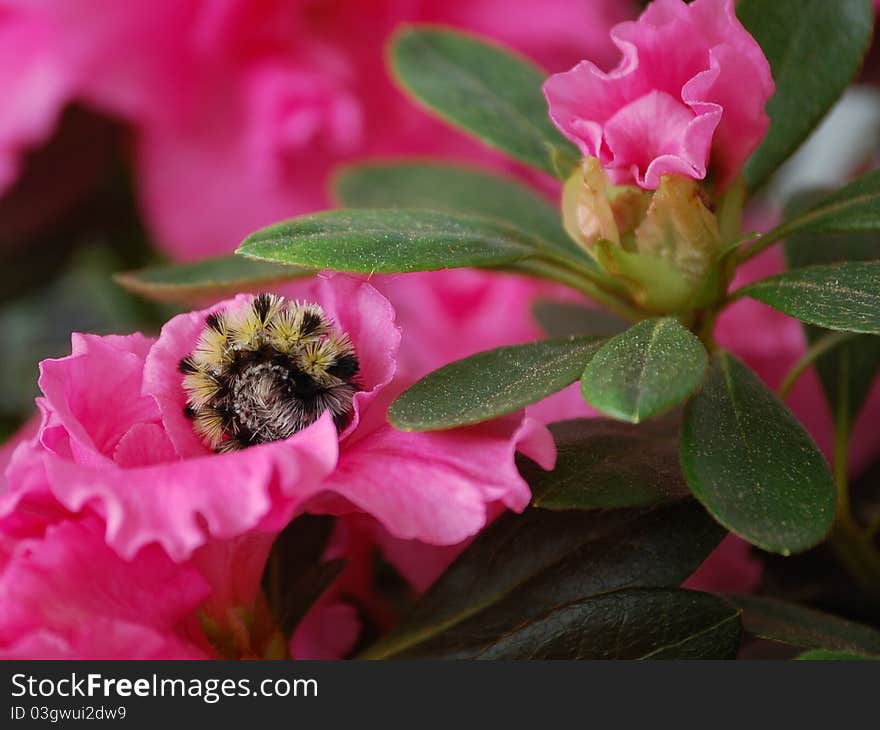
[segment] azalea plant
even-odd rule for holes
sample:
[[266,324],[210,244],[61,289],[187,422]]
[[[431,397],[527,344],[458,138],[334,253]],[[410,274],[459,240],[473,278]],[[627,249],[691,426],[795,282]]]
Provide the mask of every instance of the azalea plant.
[[[733,658],[761,640],[789,646],[787,655],[815,658],[879,658],[880,519],[851,487],[878,439],[853,440],[857,419],[872,408],[871,386],[880,367],[880,173],[868,172],[836,190],[802,191],[779,220],[761,221],[754,204],[774,174],[808,137],[859,71],[873,34],[871,1],[654,0],[636,18],[614,25],[608,36],[619,57],[614,67],[587,60],[552,76],[498,42],[445,26],[411,23],[394,32],[387,54],[391,75],[416,103],[508,157],[520,177],[427,159],[359,163],[338,171],[332,185],[340,208],[284,220],[247,235],[233,255],[126,272],[117,281],[140,297],[194,305],[166,322],[157,337],[74,335],[70,354],[41,364],[39,413],[10,449],[0,515],[0,656],[239,658]],[[828,552],[856,590],[859,623],[754,592],[756,571],[816,550]],[[772,390],[745,341],[764,325],[767,306],[809,344]],[[794,407],[815,371],[831,417],[830,440]],[[530,337],[526,306],[545,334]],[[332,112],[341,126],[351,120],[344,105]],[[725,565],[741,580],[717,580]]]

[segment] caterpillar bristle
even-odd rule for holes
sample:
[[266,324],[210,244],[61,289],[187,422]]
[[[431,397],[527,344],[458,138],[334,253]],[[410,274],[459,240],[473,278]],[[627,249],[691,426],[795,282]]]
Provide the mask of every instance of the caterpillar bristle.
[[187,397],[186,412],[193,421],[194,429],[208,448],[223,453],[288,437],[313,423],[329,410],[340,431],[350,422],[354,395],[360,389],[355,380],[359,370],[359,362],[348,334],[337,330],[318,304],[290,300],[264,292],[239,308],[210,314],[192,352],[180,362],[183,388]]

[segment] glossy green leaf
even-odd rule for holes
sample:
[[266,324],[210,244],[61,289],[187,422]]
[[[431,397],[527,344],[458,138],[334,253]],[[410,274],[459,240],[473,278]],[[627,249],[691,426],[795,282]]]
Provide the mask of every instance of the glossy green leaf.
[[746,631],[758,637],[805,649],[812,649],[859,654],[880,654],[880,631],[865,625],[792,603],[765,597],[734,595],[726,598],[743,611],[743,623]]
[[576,246],[562,227],[560,211],[536,192],[510,178],[469,167],[436,163],[401,162],[397,163],[368,163],[345,168],[334,178],[334,194],[342,207],[369,208],[410,208],[470,214],[497,220],[537,238],[568,256],[577,258],[582,265],[594,266],[592,258]]
[[678,455],[677,425],[667,419],[652,421],[637,426],[601,418],[567,420],[549,425],[557,447],[557,462],[553,471],[546,471],[524,458],[519,469],[533,492],[533,506],[548,509],[577,509],[635,507],[662,503],[684,498],[689,492],[682,475]]
[[[844,408],[846,422],[852,425],[859,415],[866,400],[868,393],[880,370],[880,337],[873,335],[855,335],[850,339],[841,343],[817,360],[815,366],[833,413]],[[801,234],[788,239],[785,248],[790,268],[800,268],[815,265],[837,263],[843,261],[864,261],[880,259],[880,233],[826,234]],[[808,341],[813,344],[828,334],[828,330],[808,325],[804,326]]]
[[481,422],[515,411],[562,389],[577,380],[586,363],[601,344],[602,340],[587,337],[547,340],[486,351],[441,367],[416,383],[395,400],[388,411],[388,419],[397,428],[410,431],[422,431],[444,429]]
[[585,660],[616,659],[734,659],[738,649],[742,630],[738,611],[718,597],[699,592],[673,589],[630,589],[608,593],[564,606],[517,627],[477,655],[481,659],[576,659]]
[[[836,233],[801,231],[787,237],[785,253],[790,268],[802,268],[814,265],[825,265],[848,261],[863,261],[880,260],[880,232],[866,231],[858,232],[848,231]],[[806,190],[794,196],[786,206],[785,214],[788,219],[794,221],[807,211],[820,208],[822,201],[829,197],[828,190]]]
[[272,225],[248,236],[236,252],[245,257],[312,268],[365,273],[389,273],[436,270],[461,267],[502,267],[540,253],[540,244],[517,230],[488,219],[430,211],[353,209],[312,214]]
[[694,571],[721,539],[723,532],[693,500],[687,500],[654,508],[610,511],[576,510],[563,511],[527,510],[523,515],[505,514],[484,531],[422,598],[410,616],[365,653],[365,658],[472,658],[485,651],[513,629],[540,618],[561,607],[621,589],[675,587]]
[[682,402],[700,386],[708,366],[708,357],[700,340],[673,318],[644,320],[623,333],[614,337],[598,350],[585,368],[581,381],[582,392],[586,401],[602,412],[615,418],[636,423],[665,412]]
[[429,26],[410,26],[397,33],[391,43],[391,64],[394,75],[403,88],[422,104],[445,120],[502,151],[527,164],[564,179],[576,165],[580,155],[574,146],[562,137],[551,122],[541,88],[546,74],[528,60],[491,42],[455,31]]
[[754,298],[804,322],[831,329],[880,335],[880,261],[868,262],[844,262],[827,266],[814,266],[785,272],[779,275],[757,281],[739,290],[738,294]]
[[880,230],[880,170],[875,170],[820,200],[766,234],[765,239],[775,241],[798,234],[842,233],[876,231]]
[[313,275],[314,270],[246,259],[239,256],[225,256],[186,264],[158,266],[115,274],[114,279],[124,288],[147,299],[180,303],[196,302],[211,298],[219,298],[240,292],[247,291]]
[[821,542],[831,527],[834,516],[834,487],[826,461],[809,435],[786,407],[749,368],[729,353],[719,352],[714,358],[706,383],[685,409],[681,446],[681,462],[687,482],[695,495],[719,522],[751,543],[769,551],[785,555],[807,549]]
[[618,334],[629,327],[630,323],[620,317],[605,311],[571,303],[540,299],[533,304],[532,312],[539,325],[549,337],[583,336],[610,336]]
[[761,46],[769,61],[777,91],[766,106],[772,124],[762,143],[745,166],[745,176],[751,190],[760,187],[807,137],[837,100],[858,72],[872,36],[873,18],[870,0],[740,0],[736,7],[738,17]]

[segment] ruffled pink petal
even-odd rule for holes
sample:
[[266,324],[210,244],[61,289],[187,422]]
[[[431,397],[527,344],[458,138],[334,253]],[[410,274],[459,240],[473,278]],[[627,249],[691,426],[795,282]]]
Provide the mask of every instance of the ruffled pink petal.
[[605,140],[612,157],[609,164],[618,169],[629,168],[629,172],[640,186],[654,190],[659,184],[661,174],[679,175],[701,179],[707,174],[705,167],[715,128],[721,115],[720,109],[714,113],[695,117],[691,109],[664,92],[653,91],[617,111],[605,124]]
[[640,77],[629,72],[632,67],[638,67],[634,47],[628,45],[623,48],[624,58],[617,70],[606,74],[589,61],[582,61],[569,71],[551,75],[544,84],[543,91],[548,103],[550,117],[565,136],[578,146],[583,155],[596,157],[605,164],[610,163],[610,154],[604,145],[603,124],[618,110],[651,90],[649,85]]
[[338,452],[337,432],[328,414],[316,423],[284,441],[270,443],[227,454],[212,454],[136,468],[122,468],[114,464],[102,467],[89,466],[47,455],[43,457],[52,494],[71,511],[78,511],[89,506],[99,511],[107,522],[107,541],[124,557],[131,557],[146,545],[157,542],[176,560],[184,560],[210,537],[231,538],[257,527],[265,520],[282,523],[288,519],[299,500],[299,492],[310,494],[335,465]]
[[736,174],[766,132],[769,122],[763,107],[775,90],[768,63],[759,46],[736,19],[733,0],[698,0],[689,5],[680,0],[654,0],[637,21],[621,23],[612,30],[612,39],[624,56],[616,68],[607,73],[585,60],[568,72],[551,76],[543,85],[552,118],[561,132],[578,145],[583,154],[598,158],[616,184],[632,182],[649,189],[656,188],[662,174],[678,174],[702,180],[711,160],[718,185],[725,186]]
[[[98,520],[92,519],[63,523],[47,528],[44,538],[22,542],[0,578],[0,643],[8,652],[57,655],[79,654],[91,657],[124,656],[124,651],[142,657],[144,648],[147,656],[178,654],[185,641],[183,629],[190,615],[208,594],[209,588],[194,569],[176,565],[161,551],[154,548],[143,551],[131,561],[121,561],[103,541],[103,529]],[[138,650],[136,640],[146,639],[145,647]],[[190,647],[189,656],[198,654],[196,647]]]
[[[83,336],[74,339],[73,356],[44,363],[41,384],[47,396],[38,403],[44,415],[38,439],[23,444],[8,467],[9,490],[0,499],[0,510],[7,515],[26,501],[46,503],[49,492],[65,508],[74,512],[93,507],[107,520],[107,540],[126,558],[152,542],[160,543],[175,559],[184,559],[210,536],[233,537],[266,522],[283,525],[298,504],[297,489],[307,494],[334,468],[338,452],[338,437],[329,415],[285,441],[267,444],[241,452],[214,456],[198,442],[193,458],[181,459],[172,448],[172,431],[163,429],[157,421],[160,413],[152,394],[140,395],[147,340],[139,336],[102,338]],[[181,400],[180,374],[169,366],[159,384]],[[192,431],[180,404],[172,412]]]
[[43,361],[40,366],[39,385],[54,416],[53,424],[62,426],[71,440],[71,449],[84,461],[100,462],[104,456],[108,461],[120,440],[134,424],[158,420],[159,414],[153,399],[140,396],[146,350],[153,341],[139,334],[124,337],[110,336],[74,335],[72,339],[72,355],[63,358]]
[[163,634],[150,628],[130,622],[111,619],[97,618],[71,636],[67,636],[45,629],[33,631],[5,646],[0,645],[0,660],[203,660],[213,658],[205,650],[184,640]]
[[[0,570],[11,551],[21,540],[41,537],[48,524],[68,517],[69,513],[52,495],[41,456],[44,449],[39,445],[38,435],[13,440],[18,442],[9,460],[5,473],[5,479],[0,490],[0,543],[5,543],[5,548],[0,544]],[[44,418],[33,419],[27,428],[32,429],[35,425],[40,429]]]
[[147,423],[140,423],[131,427],[119,442],[113,453],[113,461],[122,468],[130,468],[148,466],[176,460],[177,455],[163,428],[159,424]]
[[[7,514],[25,499],[44,499],[49,492],[67,510],[95,509],[106,521],[107,541],[126,558],[155,541],[177,560],[184,560],[210,537],[227,540],[254,529],[277,530],[282,528],[305,499],[313,495],[336,464],[340,440],[329,414],[291,438],[228,454],[214,455],[198,439],[183,412],[185,396],[177,363],[192,351],[208,312],[194,312],[171,319],[154,345],[141,336],[101,338],[77,335],[70,357],[44,363],[41,384],[47,396],[39,402],[44,415],[38,442],[30,444],[28,458],[21,457],[19,468],[10,468],[10,489],[0,506]],[[368,283],[344,277],[326,277],[311,284],[309,299],[323,305],[340,327],[349,333],[363,366],[359,381],[363,389],[355,401],[356,418],[346,433],[355,432],[360,412],[393,377],[399,336],[390,304]],[[250,297],[239,296],[212,309],[249,305]]]
[[[552,468],[555,461],[555,447],[548,431],[533,420],[518,415],[470,427],[438,432],[410,433],[399,431],[384,423],[375,427],[361,427],[364,432],[344,446],[337,469],[322,485],[322,489],[339,495],[359,509],[371,515],[396,537],[440,545],[455,544],[478,532],[487,523],[487,504],[498,501],[517,512],[523,510],[530,500],[529,488],[516,469],[514,454],[518,448],[545,468]],[[345,511],[338,504],[330,509]]]
[[[729,46],[722,45],[710,50],[710,69],[694,77],[683,89],[682,98],[698,112],[717,110],[718,121],[714,136],[712,164],[722,185],[736,175],[768,131],[770,121],[762,105],[755,105],[749,91],[752,86],[761,86],[761,70],[746,56],[737,52]],[[766,94],[773,95],[772,82]]]

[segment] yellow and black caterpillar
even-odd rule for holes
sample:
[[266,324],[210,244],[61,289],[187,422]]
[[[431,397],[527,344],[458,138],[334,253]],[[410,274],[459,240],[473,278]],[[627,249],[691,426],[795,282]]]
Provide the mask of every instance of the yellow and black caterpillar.
[[280,296],[262,293],[241,309],[210,314],[193,352],[179,363],[188,402],[184,412],[193,419],[195,431],[209,448],[222,452],[286,438],[314,423],[325,412],[330,410],[338,430],[342,430],[350,420],[359,364],[348,334],[338,332],[319,305],[288,300]]

